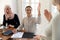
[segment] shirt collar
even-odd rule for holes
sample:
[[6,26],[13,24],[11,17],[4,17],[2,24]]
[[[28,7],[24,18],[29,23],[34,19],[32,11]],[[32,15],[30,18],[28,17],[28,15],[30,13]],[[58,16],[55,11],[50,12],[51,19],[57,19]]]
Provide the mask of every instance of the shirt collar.
[[31,19],[33,17],[31,16],[29,17],[27,17],[27,19]]

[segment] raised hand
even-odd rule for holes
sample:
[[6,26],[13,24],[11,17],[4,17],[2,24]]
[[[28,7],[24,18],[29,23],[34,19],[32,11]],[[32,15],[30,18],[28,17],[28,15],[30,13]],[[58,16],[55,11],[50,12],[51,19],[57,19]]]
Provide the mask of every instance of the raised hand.
[[50,12],[46,9],[44,10],[44,14],[47,20],[50,21],[52,18],[52,16]]
[[38,6],[37,10],[38,8],[38,16],[42,15],[40,13],[41,6],[39,2]]

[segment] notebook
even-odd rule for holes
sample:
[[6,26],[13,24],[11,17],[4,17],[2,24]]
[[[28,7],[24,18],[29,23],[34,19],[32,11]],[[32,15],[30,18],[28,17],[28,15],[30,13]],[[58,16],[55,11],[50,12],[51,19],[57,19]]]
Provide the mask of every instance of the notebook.
[[35,36],[34,33],[26,32],[25,31],[22,38],[33,38]]
[[10,30],[9,30],[5,32],[4,31],[3,35],[8,36],[13,34],[14,33]]

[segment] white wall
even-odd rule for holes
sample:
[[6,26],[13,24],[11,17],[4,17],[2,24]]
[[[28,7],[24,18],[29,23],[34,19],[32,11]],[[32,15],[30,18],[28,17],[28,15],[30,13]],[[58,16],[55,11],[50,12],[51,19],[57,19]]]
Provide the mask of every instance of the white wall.
[[17,0],[17,3],[18,15],[21,23],[22,19],[22,0]]

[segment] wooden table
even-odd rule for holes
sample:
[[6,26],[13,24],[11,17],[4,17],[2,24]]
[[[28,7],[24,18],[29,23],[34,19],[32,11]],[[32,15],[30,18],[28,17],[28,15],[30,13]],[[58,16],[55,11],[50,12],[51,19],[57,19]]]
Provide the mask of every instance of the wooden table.
[[[8,40],[6,39],[12,40],[10,39],[8,38],[11,38],[12,35],[8,36],[5,36],[1,34],[2,30],[0,28],[0,38],[2,38],[2,40]],[[29,38],[31,39],[27,38],[20,38],[18,39],[12,39],[14,40],[36,40],[38,39],[34,39],[33,37],[33,39]],[[14,28],[9,28],[5,30],[10,30],[8,29],[12,30]]]
[[[15,37],[13,40],[36,40],[38,39],[30,38],[17,38],[15,39]],[[8,40],[9,39],[10,40],[10,37],[12,39],[11,36],[4,36],[0,37],[1,38],[3,39],[1,40]]]

